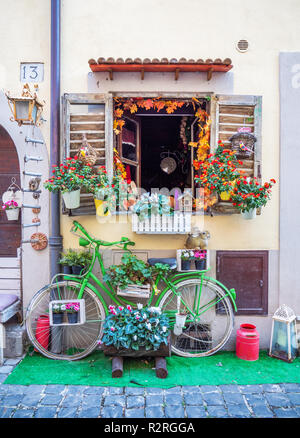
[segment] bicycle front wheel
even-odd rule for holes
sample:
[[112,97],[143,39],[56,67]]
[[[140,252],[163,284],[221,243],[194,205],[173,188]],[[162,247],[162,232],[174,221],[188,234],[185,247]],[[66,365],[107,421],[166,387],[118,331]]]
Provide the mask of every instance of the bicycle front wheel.
[[[209,356],[215,353],[224,346],[228,340],[233,328],[234,320],[234,316],[232,306],[230,300],[225,294],[221,287],[208,279],[204,279],[201,286],[201,278],[184,280],[176,285],[176,289],[181,298],[180,303],[180,312],[184,311],[187,315],[186,321],[181,334],[177,337],[172,330],[171,337],[172,351],[179,356],[190,357],[196,357]],[[177,312],[178,298],[170,288],[164,295],[160,301],[159,306],[164,312],[168,313],[172,321],[175,322],[175,315]]]
[[101,301],[94,291],[87,287],[84,290],[82,298],[85,302],[85,322],[82,324],[69,324],[54,326],[49,326],[49,303],[54,300],[77,300],[81,285],[80,283],[73,281],[61,281],[47,286],[35,294],[28,307],[26,315],[26,328],[28,336],[35,349],[45,356],[52,359],[73,360],[81,359],[89,354],[96,348],[98,341],[101,337],[103,324],[105,317],[105,310]]

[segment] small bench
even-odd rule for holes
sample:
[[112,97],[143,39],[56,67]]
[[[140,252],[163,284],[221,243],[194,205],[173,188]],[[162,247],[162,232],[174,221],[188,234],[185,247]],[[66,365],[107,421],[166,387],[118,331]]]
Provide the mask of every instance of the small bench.
[[9,320],[15,315],[18,314],[20,315],[21,309],[21,303],[17,295],[11,294],[0,294],[0,366],[3,364],[4,360],[5,336],[5,329],[4,324]]

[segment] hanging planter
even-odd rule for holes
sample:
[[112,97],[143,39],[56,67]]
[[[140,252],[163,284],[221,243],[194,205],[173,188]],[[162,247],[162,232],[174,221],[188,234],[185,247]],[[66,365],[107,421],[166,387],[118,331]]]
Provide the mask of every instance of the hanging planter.
[[247,211],[241,212],[241,217],[242,215],[243,219],[248,220],[255,219],[256,217],[256,208],[254,208]]
[[63,193],[62,192],[63,201],[64,199],[65,207],[68,209],[75,209],[79,207],[80,205],[80,189],[72,191]]
[[19,217],[19,213],[20,209],[18,208],[13,208],[11,209],[6,209],[5,211],[7,216],[7,220],[10,221],[17,221]]

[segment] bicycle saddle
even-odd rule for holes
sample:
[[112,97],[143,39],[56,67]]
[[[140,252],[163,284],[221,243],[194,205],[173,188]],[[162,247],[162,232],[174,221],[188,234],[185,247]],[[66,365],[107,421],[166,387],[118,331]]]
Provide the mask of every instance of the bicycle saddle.
[[177,268],[177,262],[176,258],[149,258],[148,261],[149,264],[153,266],[154,265],[157,263],[167,264],[169,265],[171,269],[173,269]]

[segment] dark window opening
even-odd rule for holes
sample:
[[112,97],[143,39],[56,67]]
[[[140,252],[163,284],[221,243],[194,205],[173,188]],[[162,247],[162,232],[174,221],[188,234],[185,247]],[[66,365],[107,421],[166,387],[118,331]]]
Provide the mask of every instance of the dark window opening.
[[184,145],[180,133],[182,117],[178,116],[148,116],[146,117],[141,117],[141,187],[149,192],[153,188],[161,188],[165,187],[170,190],[176,187],[182,189],[191,187],[191,151],[189,146],[190,136],[189,132],[191,120],[187,120],[186,133],[187,143]]

